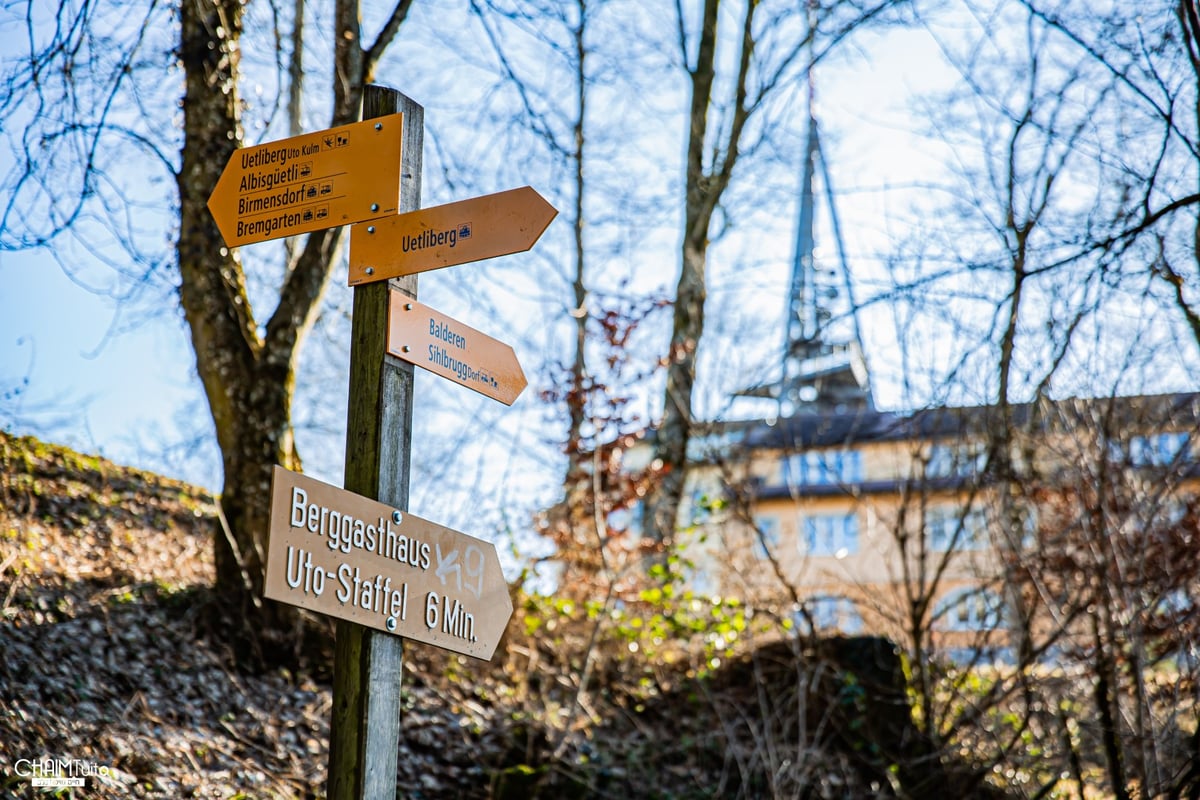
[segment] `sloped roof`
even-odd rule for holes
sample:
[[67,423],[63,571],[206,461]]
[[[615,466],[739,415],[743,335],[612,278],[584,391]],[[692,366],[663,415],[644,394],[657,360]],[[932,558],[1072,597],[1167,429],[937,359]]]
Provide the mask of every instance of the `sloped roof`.
[[[971,406],[967,407],[936,407],[905,414],[863,408],[844,412],[804,413],[776,420],[743,422],[741,442],[746,447],[754,449],[825,447],[858,443],[961,437],[982,434],[999,421],[1001,410],[998,406]],[[1178,426],[1195,426],[1200,423],[1200,392],[1106,398],[1070,399],[1049,402],[1042,407],[1042,416],[1069,420],[1071,424],[1085,423],[1099,410],[1111,408],[1119,418],[1128,420],[1136,415],[1160,425],[1168,421]],[[1032,403],[1009,405],[1009,424],[1027,425],[1037,407]]]

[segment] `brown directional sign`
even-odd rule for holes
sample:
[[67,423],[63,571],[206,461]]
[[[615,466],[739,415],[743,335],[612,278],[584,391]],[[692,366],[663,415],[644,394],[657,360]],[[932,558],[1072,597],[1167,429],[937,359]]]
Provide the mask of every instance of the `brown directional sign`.
[[406,213],[375,221],[352,226],[349,259],[349,285],[354,285],[432,270],[529,250],[558,212],[533,189],[527,186],[521,188]]
[[513,611],[494,545],[395,509],[389,506],[277,466],[273,475],[265,597],[489,661]]
[[388,320],[387,350],[391,354],[508,405],[512,404],[526,386],[527,382],[513,349],[505,344],[415,301],[400,291],[391,291]]
[[394,114],[237,150],[230,158],[209,199],[208,206],[228,247],[233,247],[397,214],[399,206],[402,114]]

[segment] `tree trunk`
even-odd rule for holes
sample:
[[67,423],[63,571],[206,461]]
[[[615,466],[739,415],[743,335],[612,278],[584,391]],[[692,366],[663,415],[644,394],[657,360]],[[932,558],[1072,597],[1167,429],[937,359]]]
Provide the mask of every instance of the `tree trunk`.
[[658,430],[656,442],[656,459],[662,467],[658,484],[650,496],[646,532],[654,541],[670,545],[673,538],[685,486],[688,447],[692,426],[692,399],[695,381],[696,352],[704,327],[706,247],[707,241],[696,242],[685,236],[681,272],[675,295],[672,335],[668,357],[663,421]]
[[[716,60],[720,0],[705,0],[694,66],[689,69],[691,90],[686,168],[685,224],[681,252],[681,269],[675,295],[672,335],[668,352],[663,418],[655,442],[655,459],[660,472],[658,484],[650,490],[643,516],[643,529],[652,540],[669,546],[672,541],[685,486],[688,444],[693,425],[692,408],[697,349],[704,330],[706,291],[706,266],[712,214],[729,182],[738,156],[740,137],[751,109],[746,105],[746,86],[754,49],[752,31],[755,3],[750,3],[743,11],[739,66],[730,103],[734,113],[727,129],[718,131],[719,143],[710,142],[709,123],[717,67]],[[721,154],[706,166],[706,154],[712,152]]]
[[[239,257],[225,245],[206,204],[228,160],[241,144],[242,135],[237,87],[243,0],[182,0],[180,52],[185,71],[184,135],[178,184],[181,220],[177,249],[181,278],[180,299],[190,328],[199,376],[203,383],[223,460],[224,475],[220,504],[223,524],[214,544],[217,594],[238,612],[251,641],[270,633],[289,634],[299,615],[292,607],[262,600],[270,504],[270,481],[274,464],[299,470],[291,420],[297,358],[303,339],[313,323],[343,238],[341,227],[310,233],[279,289],[279,303],[261,331],[254,318]],[[397,1],[374,44],[362,47],[359,0],[336,0],[333,17],[334,44],[332,128],[358,120],[364,87],[374,67],[406,16],[411,0]]]
[[[256,576],[261,590],[261,549],[248,532],[256,528],[252,503],[257,486],[265,479],[269,483],[270,467],[276,460],[287,465],[291,457],[290,437],[280,437],[274,425],[254,424],[260,412],[247,406],[260,406],[262,410],[277,403],[277,393],[265,384],[254,385],[255,363],[260,342],[247,298],[244,275],[237,255],[222,245],[222,238],[207,208],[207,200],[225,165],[241,142],[237,88],[242,6],[237,0],[185,0],[181,6],[181,56],[185,68],[184,133],[179,184],[181,224],[177,248],[181,277],[180,298],[191,332],[198,372],[204,387],[223,457],[224,479],[221,497],[222,529],[215,544],[216,591],[229,599],[251,600]],[[247,466],[246,452],[265,453],[260,476]],[[258,397],[247,396],[254,388]]]
[[[235,609],[251,630],[263,632],[288,628],[296,617],[290,608],[262,600],[273,464],[299,470],[291,422],[296,359],[302,338],[312,324],[340,239],[340,231],[314,232],[280,292],[280,302],[261,335],[253,315],[240,258],[225,246],[206,203],[225,165],[242,142],[237,81],[243,4],[238,0],[185,0],[181,6],[181,55],[185,69],[184,135],[179,178],[180,228],[177,249],[180,271],[180,298],[191,333],[198,372],[205,390],[223,460],[222,521],[214,546],[217,594]],[[336,112],[344,118],[353,103],[339,90]]]
[[569,423],[566,447],[568,462],[565,484],[570,488],[584,474],[586,457],[583,442],[588,410],[587,330],[589,318],[587,296],[584,245],[584,169],[587,86],[585,33],[588,19],[586,1],[579,0],[579,23],[573,32],[575,46],[576,112],[573,129],[574,191],[574,275],[572,286],[574,307],[572,313],[575,323],[575,345],[571,369],[571,387],[566,399]]

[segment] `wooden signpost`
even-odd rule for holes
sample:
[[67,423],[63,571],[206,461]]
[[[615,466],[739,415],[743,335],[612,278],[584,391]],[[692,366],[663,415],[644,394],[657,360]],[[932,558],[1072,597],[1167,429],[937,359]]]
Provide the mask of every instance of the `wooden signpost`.
[[409,298],[401,292],[393,291],[390,296],[387,347],[390,354],[511,406],[527,384],[525,376],[511,347]]
[[529,249],[557,212],[529,187],[420,212],[424,108],[397,92],[375,85],[364,90],[362,122],[235,151],[207,203],[229,247],[373,219],[351,241],[351,283],[354,287],[344,490],[277,467],[274,473],[265,596],[337,618],[328,795],[331,800],[395,798],[400,725],[402,636],[489,660],[513,612],[506,584],[492,544],[408,514],[415,363],[510,405],[527,384],[512,348],[416,302],[417,272]]
[[393,216],[383,220],[352,226],[349,262],[349,284],[354,285],[432,270],[530,250],[558,212],[534,190],[527,186],[520,188]]
[[330,616],[486,660],[491,658],[513,610],[494,545],[372,500],[277,466],[274,470],[265,596]]
[[207,204],[228,247],[233,247],[393,215],[399,210],[400,179],[401,115],[396,114],[236,150],[222,172]]

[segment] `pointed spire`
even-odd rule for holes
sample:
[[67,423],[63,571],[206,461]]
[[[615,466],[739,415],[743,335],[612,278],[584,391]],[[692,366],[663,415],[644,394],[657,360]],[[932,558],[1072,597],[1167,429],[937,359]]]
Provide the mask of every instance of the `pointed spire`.
[[[810,56],[807,85],[807,131],[801,167],[799,203],[795,245],[786,310],[781,375],[777,382],[757,385],[736,393],[741,396],[775,399],[779,415],[874,408],[851,288],[848,262],[842,240],[827,163],[823,158],[816,115],[814,65]],[[841,274],[835,268],[820,270],[815,239],[817,200],[815,185],[819,165]],[[811,41],[815,41],[816,3],[810,0],[808,6]]]
[[[868,375],[859,337],[846,260],[826,163],[822,157],[815,111],[814,67],[810,61],[808,75],[808,127],[802,164],[796,239],[788,301],[781,383],[777,394],[782,416],[800,410],[830,410],[873,407]],[[819,158],[821,164],[833,235],[836,241],[842,275],[843,292],[834,283],[820,280],[821,273],[816,258],[815,235],[816,198],[814,183]],[[843,294],[846,308],[838,310],[849,321],[850,333],[840,335],[830,329],[829,322],[835,318],[834,302]]]
[[817,310],[814,262],[815,199],[813,189],[813,183],[818,146],[818,136],[815,119],[812,113],[812,97],[810,84],[808,131],[803,161],[796,245],[793,258],[785,346],[790,352],[815,339],[820,325]]

